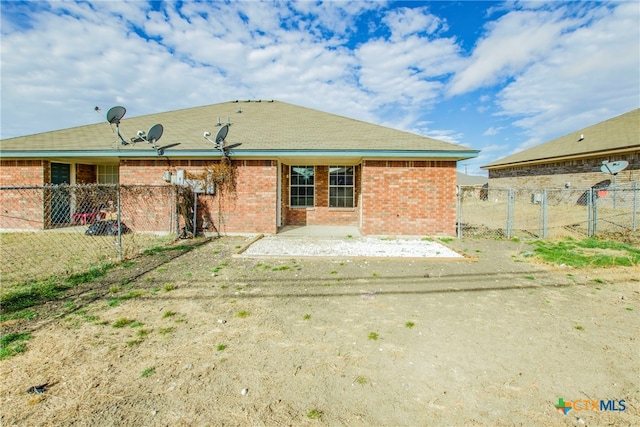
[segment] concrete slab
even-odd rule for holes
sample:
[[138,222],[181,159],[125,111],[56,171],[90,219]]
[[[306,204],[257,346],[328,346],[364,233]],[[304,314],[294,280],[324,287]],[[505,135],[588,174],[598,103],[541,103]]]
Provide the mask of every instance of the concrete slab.
[[360,237],[361,234],[357,226],[327,226],[313,225],[311,226],[285,226],[282,230],[278,232],[278,236],[310,236],[333,237]]

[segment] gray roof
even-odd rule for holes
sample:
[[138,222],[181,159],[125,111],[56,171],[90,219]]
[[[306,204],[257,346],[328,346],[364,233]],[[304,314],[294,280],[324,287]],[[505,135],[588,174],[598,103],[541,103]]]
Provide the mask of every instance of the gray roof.
[[[231,123],[226,140],[226,145],[241,144],[232,150],[233,157],[316,156],[346,155],[364,157],[397,157],[460,160],[477,156],[478,151],[463,146],[303,107],[276,101],[234,101],[130,118],[125,117],[121,120],[120,129],[126,140],[136,136],[138,130],[146,131],[155,123],[163,124],[164,132],[158,145],[180,144],[165,151],[165,157],[219,157],[220,153],[202,136],[205,131],[210,132],[212,140],[220,128],[217,122]],[[156,153],[144,142],[123,146],[118,141],[114,125],[110,125],[106,120],[102,123],[1,140],[0,145],[0,157],[156,157]]]
[[483,176],[469,175],[459,172],[457,172],[457,185],[469,186],[482,185],[488,183],[488,177]]
[[487,169],[502,168],[530,163],[550,162],[601,155],[606,155],[612,152],[619,152],[632,151],[640,149],[640,108],[632,111],[539,145],[492,162],[481,167]]

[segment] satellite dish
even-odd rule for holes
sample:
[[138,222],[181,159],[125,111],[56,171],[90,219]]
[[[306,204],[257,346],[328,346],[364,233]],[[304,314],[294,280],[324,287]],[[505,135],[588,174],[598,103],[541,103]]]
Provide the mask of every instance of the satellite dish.
[[611,162],[603,162],[603,163],[600,169],[603,173],[610,174],[615,176],[616,175],[623,170],[628,167],[628,162],[623,160],[619,161]]
[[120,121],[124,116],[126,112],[125,108],[121,106],[113,106],[115,107],[110,108],[107,113],[107,120],[109,123],[118,125]]
[[154,124],[149,130],[147,133],[146,138],[147,142],[151,142],[152,143],[157,141],[162,137],[163,131],[163,126],[160,124]]
[[219,146],[220,144],[220,149],[222,146],[222,144],[228,133],[229,125],[225,123],[219,130],[216,136],[215,141]]

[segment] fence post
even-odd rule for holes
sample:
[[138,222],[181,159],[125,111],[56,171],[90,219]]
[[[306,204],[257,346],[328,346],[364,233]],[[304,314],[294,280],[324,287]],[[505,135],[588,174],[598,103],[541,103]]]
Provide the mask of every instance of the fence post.
[[596,237],[597,233],[597,203],[598,195],[597,190],[591,189],[593,216],[592,214],[593,223],[592,232],[593,230],[592,237]]
[[633,188],[633,203],[632,224],[632,231],[636,231],[636,222],[637,208],[637,204],[638,186],[637,188],[638,181],[634,181]]
[[197,235],[197,207],[198,193],[197,193],[194,188],[193,193],[194,197],[193,216],[193,237],[194,239]]
[[513,190],[508,188],[507,201],[507,215],[506,234],[507,240],[511,238],[512,227],[513,217],[512,219],[513,213],[513,207],[512,203],[515,199]]
[[461,224],[462,220],[462,199],[461,195],[462,191],[462,188],[459,184],[457,187],[457,238],[460,239],[462,238],[462,228]]
[[119,184],[117,187],[117,229],[117,239],[118,255],[119,261],[123,262],[122,239],[122,235],[121,231],[122,227],[121,212],[122,214],[121,207],[121,187]]
[[541,234],[540,232],[542,238],[546,238],[547,236],[547,188],[543,189],[541,204],[541,211],[542,229]]

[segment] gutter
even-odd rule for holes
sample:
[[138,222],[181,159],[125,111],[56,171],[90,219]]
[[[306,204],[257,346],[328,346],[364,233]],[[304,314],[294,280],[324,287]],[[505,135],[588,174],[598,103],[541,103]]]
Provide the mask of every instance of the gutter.
[[[230,150],[230,156],[235,159],[252,158],[297,157],[352,157],[375,158],[422,158],[455,159],[459,160],[477,157],[480,151],[476,150],[445,151],[435,150]],[[0,159],[33,158],[86,158],[91,157],[95,158],[104,157],[115,158],[211,158],[216,159],[221,157],[220,152],[213,150],[169,150],[162,156],[157,156],[151,149],[141,150],[106,151],[102,150],[93,151],[85,150],[44,150],[22,151],[0,151]]]

